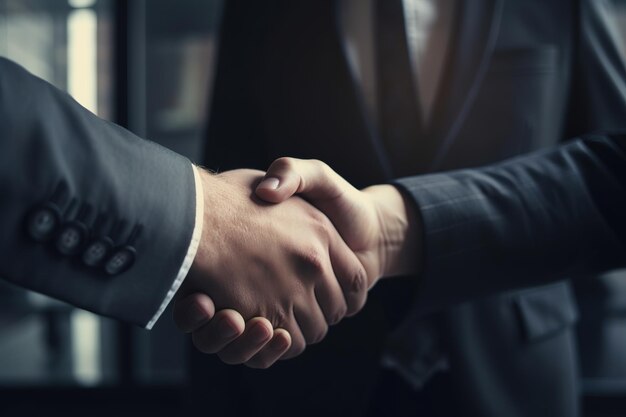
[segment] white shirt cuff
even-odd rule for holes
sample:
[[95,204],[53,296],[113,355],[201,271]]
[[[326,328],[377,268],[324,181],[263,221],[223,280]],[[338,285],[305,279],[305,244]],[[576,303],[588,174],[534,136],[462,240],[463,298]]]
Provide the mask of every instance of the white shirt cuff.
[[197,167],[192,164],[195,184],[196,196],[195,224],[191,240],[186,255],[173,283],[164,300],[155,314],[145,327],[150,331],[154,325],[169,304],[183,282],[188,273],[191,266],[196,255],[199,244],[202,234],[204,211],[204,207],[203,188]]

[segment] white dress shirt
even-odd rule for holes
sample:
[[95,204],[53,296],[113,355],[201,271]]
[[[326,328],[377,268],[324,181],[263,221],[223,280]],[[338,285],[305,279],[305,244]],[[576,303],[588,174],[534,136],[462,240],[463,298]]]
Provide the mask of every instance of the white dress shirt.
[[[429,122],[443,69],[451,35],[454,12],[454,0],[403,0],[406,33],[413,73],[416,80],[417,94],[421,105],[423,121]],[[340,27],[351,71],[360,85],[369,114],[373,121],[377,119],[376,69],[375,60],[376,55],[374,37],[374,0],[340,0]]]
[[195,186],[196,195],[195,222],[191,240],[185,257],[172,285],[165,298],[162,302],[159,308],[146,326],[146,329],[150,330],[163,313],[182,284],[190,269],[197,252],[200,240],[202,235],[204,212],[204,205],[203,188],[197,167],[192,164]]

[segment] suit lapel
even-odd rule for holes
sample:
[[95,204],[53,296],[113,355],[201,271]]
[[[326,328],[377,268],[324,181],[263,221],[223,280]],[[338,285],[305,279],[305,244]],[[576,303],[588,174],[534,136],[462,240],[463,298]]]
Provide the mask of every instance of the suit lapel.
[[473,0],[469,2],[457,2],[459,8],[456,19],[456,31],[450,43],[451,47],[445,67],[445,73],[440,83],[441,87],[435,102],[432,124],[426,140],[431,143],[429,151],[430,162],[428,171],[437,170],[447,152],[456,138],[468,112],[475,98],[480,85],[485,75],[495,44],[498,33],[503,0]]
[[[275,19],[265,47],[261,78],[270,81],[259,86],[269,137],[271,157],[290,155],[324,160],[357,185],[365,185],[393,178],[393,164],[373,123],[368,116],[361,88],[350,70],[339,26],[336,0],[320,0],[296,2],[286,0],[277,2]],[[450,42],[451,46],[429,129],[419,137],[406,139],[420,141],[418,153],[415,157],[415,174],[436,170],[457,136],[484,76],[495,45],[503,0],[472,0],[472,2],[458,2],[460,9],[457,13],[456,31]]]
[[[486,70],[493,51],[498,33],[503,0],[472,0],[472,2],[458,1],[454,30],[444,67],[445,73],[440,82],[440,87],[434,104],[433,119],[416,137],[405,138],[417,142],[412,157],[414,164],[412,170],[398,171],[394,161],[389,154],[379,133],[371,121],[366,122],[368,126],[371,140],[392,175],[412,175],[429,172],[437,169],[452,144],[456,138],[475,97]],[[343,49],[343,69],[351,80],[364,120],[369,120],[364,103],[361,87],[354,78],[347,64],[346,53]],[[339,30],[334,30],[335,44],[344,44],[339,38]],[[415,118],[422,117],[416,110]],[[408,91],[416,91],[413,87]]]

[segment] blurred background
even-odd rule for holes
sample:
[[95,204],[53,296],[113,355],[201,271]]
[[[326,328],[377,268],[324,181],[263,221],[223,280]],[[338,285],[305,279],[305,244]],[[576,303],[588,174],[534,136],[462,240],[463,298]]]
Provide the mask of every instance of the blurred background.
[[[128,1],[102,0],[0,0],[0,55],[16,61],[30,71],[69,93],[84,106],[100,116],[127,127],[138,135],[160,143],[195,160],[199,151],[204,126],[220,7],[220,0],[195,1],[139,0]],[[35,415],[48,407],[77,412],[89,410],[89,414],[141,415],[154,409],[152,415],[169,414],[177,410],[182,400],[181,387],[187,383],[186,338],[176,331],[167,311],[151,332],[93,315],[51,299],[10,286],[0,280],[0,415]]]
[[[137,134],[162,144],[194,160],[199,158],[209,99],[222,0],[132,0],[0,0],[0,54],[18,62],[34,73],[73,95],[81,104],[103,117],[125,126]],[[0,415],[35,415],[45,409],[61,410],[70,415],[87,412],[91,415],[171,415],[187,405],[194,373],[187,359],[190,353],[187,338],[176,331],[167,311],[152,332],[98,317],[53,300],[8,285],[0,280]],[[618,271],[597,281],[580,284],[577,289],[581,314],[578,331],[585,416],[626,415],[626,275]],[[626,2],[618,2],[623,35],[626,43]]]

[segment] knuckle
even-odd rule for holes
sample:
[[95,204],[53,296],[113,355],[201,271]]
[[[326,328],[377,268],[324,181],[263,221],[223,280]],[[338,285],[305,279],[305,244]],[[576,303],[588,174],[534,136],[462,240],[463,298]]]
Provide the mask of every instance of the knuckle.
[[319,246],[324,246],[327,252],[329,243],[337,234],[336,229],[330,219],[322,212],[314,208],[310,213],[309,218],[310,222],[309,223],[312,239],[318,242]]
[[346,316],[347,312],[347,304],[344,302],[336,308],[329,318],[328,324],[333,325],[338,323],[339,322]]
[[274,169],[283,170],[288,170],[293,169],[295,164],[295,160],[293,158],[289,157],[281,157],[277,159],[271,164]]
[[303,269],[309,273],[309,274],[317,276],[323,273],[325,269],[326,261],[323,251],[317,248],[312,248],[307,251],[301,254],[301,260],[303,265]]
[[363,308],[366,303],[367,299],[367,295],[366,293],[363,297],[355,298],[351,304],[349,310],[346,315],[346,316],[350,317],[355,315],[356,314]]
[[279,328],[285,326],[288,322],[290,315],[290,311],[292,310],[292,306],[288,304],[287,306],[283,308],[282,305],[279,307],[269,315],[268,319],[271,324],[274,328]]
[[290,359],[298,356],[303,353],[306,347],[306,341],[303,334],[293,331],[289,331],[292,335],[291,341],[291,345],[287,351],[280,357],[281,360]]
[[313,231],[319,235],[328,235],[332,229],[331,230],[332,224],[326,215],[317,209],[311,209],[309,214],[311,222],[313,229]]
[[339,178],[335,171],[327,164],[323,161],[315,160],[315,168],[318,174],[322,178],[326,181],[334,182]]
[[350,291],[354,293],[358,293],[359,294],[367,291],[368,287],[368,283],[367,274],[363,266],[361,265],[357,265],[353,273],[350,282]]
[[301,355],[304,351],[306,347],[306,342],[303,340],[299,339],[295,341],[294,341],[288,353],[289,354],[284,356],[286,357],[291,358]]
[[366,271],[361,267],[357,267],[350,278],[344,294],[348,309],[346,315],[351,316],[361,310],[365,303],[365,300],[367,296],[368,282]]
[[310,159],[309,161],[312,166],[319,172],[324,173],[326,173],[329,168],[330,170],[330,167],[324,162],[318,159]]
[[327,334],[328,330],[328,326],[324,325],[325,326],[320,326],[320,329],[316,329],[315,333],[312,334],[310,339],[306,342],[309,344],[315,344],[320,342],[324,339]]

